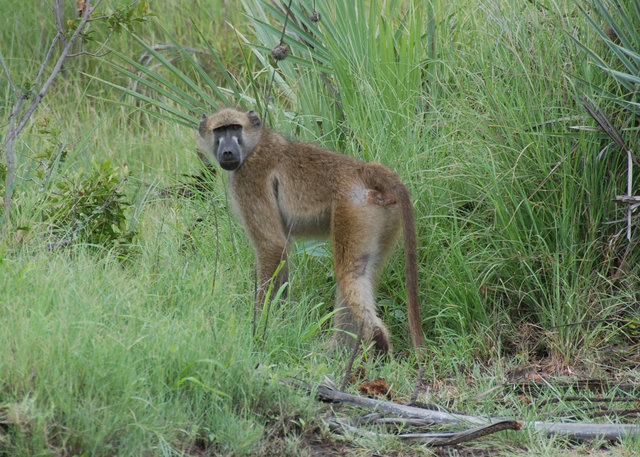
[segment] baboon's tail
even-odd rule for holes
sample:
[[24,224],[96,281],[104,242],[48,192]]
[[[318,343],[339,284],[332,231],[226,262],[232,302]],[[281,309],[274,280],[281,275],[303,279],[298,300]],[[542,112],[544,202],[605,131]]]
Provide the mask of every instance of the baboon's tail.
[[422,323],[420,315],[420,305],[418,297],[418,276],[417,253],[417,242],[416,225],[413,205],[407,188],[402,182],[398,181],[393,186],[399,201],[401,207],[403,239],[405,258],[405,283],[407,298],[407,308],[410,334],[415,347],[424,347],[425,343],[422,328]]
[[[407,298],[407,309],[410,333],[413,344],[417,348],[425,345],[420,314],[420,305],[418,297],[417,235],[413,205],[407,188],[397,175],[387,168],[379,164],[366,164],[361,175],[367,186],[380,192],[383,196],[389,194],[393,195],[401,207],[401,212],[404,250],[405,256],[405,283]],[[384,206],[384,202],[380,203],[375,203]]]

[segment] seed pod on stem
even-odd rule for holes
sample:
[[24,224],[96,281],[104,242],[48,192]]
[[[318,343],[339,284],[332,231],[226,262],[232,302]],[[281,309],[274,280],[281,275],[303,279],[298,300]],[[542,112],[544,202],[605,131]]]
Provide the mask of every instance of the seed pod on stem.
[[275,45],[272,49],[270,54],[273,59],[277,61],[280,61],[285,59],[289,54],[289,47],[288,45],[284,43],[280,43],[280,44]]
[[321,20],[321,13],[318,11],[313,11],[308,14],[308,16],[309,20],[313,22],[317,22]]

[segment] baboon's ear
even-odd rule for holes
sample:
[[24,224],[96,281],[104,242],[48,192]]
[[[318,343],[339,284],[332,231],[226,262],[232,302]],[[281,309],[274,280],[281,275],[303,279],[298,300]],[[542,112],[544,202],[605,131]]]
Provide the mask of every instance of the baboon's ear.
[[261,121],[258,115],[255,111],[251,110],[247,112],[247,115],[251,124],[251,126],[257,128],[261,126]]
[[202,114],[201,121],[199,125],[199,132],[200,136],[204,137],[206,133],[206,126],[207,116],[204,114]]

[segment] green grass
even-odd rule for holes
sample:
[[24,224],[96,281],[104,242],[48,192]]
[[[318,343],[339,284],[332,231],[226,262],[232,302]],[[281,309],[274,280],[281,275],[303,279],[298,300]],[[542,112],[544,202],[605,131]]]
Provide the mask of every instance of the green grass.
[[[316,2],[324,19],[316,25],[301,17],[289,26],[315,47],[309,49],[287,36],[294,55],[280,64],[269,123],[290,135],[393,167],[409,185],[415,203],[418,226],[422,313],[429,360],[419,400],[470,414],[503,415],[527,420],[568,418],[575,405],[554,402],[538,409],[539,401],[564,395],[551,387],[538,398],[523,398],[513,383],[518,374],[535,369],[553,376],[609,377],[616,382],[638,382],[637,251],[620,236],[622,213],[610,200],[624,191],[622,154],[601,135],[567,128],[571,125],[594,125],[588,118],[567,122],[559,119],[586,114],[576,98],[586,90],[574,76],[613,94],[618,88],[588,60],[579,43],[606,56],[606,48],[573,1],[514,3],[472,0],[458,2]],[[230,216],[220,170],[211,192],[188,199],[163,192],[200,170],[191,128],[151,116],[152,104],[142,104],[90,76],[128,87],[130,81],[110,64],[124,61],[112,56],[71,60],[16,145],[19,175],[11,223],[2,227],[0,258],[0,455],[310,455],[313,441],[332,438],[319,420],[330,408],[280,384],[281,378],[296,377],[314,385],[327,376],[340,383],[348,355],[328,353],[334,285],[328,244],[315,251],[301,242],[293,249],[290,299],[272,310],[264,337],[253,338],[253,255],[240,225]],[[158,19],[136,27],[136,33],[148,44],[171,42],[216,52],[246,106],[262,110],[272,69],[264,54],[278,40],[282,16],[262,0],[187,2],[151,2]],[[108,158],[125,181],[127,227],[139,233],[128,250],[82,244],[50,251],[51,235],[42,210],[57,181],[72,182]],[[383,272],[379,294],[382,315],[391,331],[397,356],[388,360],[358,359],[370,379],[384,377],[402,401],[411,395],[418,367],[408,352],[401,249],[397,251]],[[33,78],[53,31],[47,7],[27,14],[0,0],[4,26],[0,32],[2,55],[19,85]],[[577,446],[524,431],[486,438],[470,446],[500,455],[576,455],[603,443]],[[187,82],[191,81],[215,102],[217,86],[230,88],[228,76],[213,59],[201,58],[204,73],[183,56],[173,70],[161,65],[150,70],[214,110]],[[346,450],[354,455],[418,453],[420,448],[384,441],[358,441]],[[133,37],[122,34],[110,39],[110,46],[135,62],[145,50]],[[144,93],[192,116],[175,90],[159,95],[148,89]],[[13,102],[6,80],[0,77],[1,133]],[[630,439],[611,451],[613,456],[638,453],[638,442]],[[637,144],[637,130],[625,130],[629,144]],[[61,149],[67,154],[57,167],[50,166]],[[600,421],[626,421],[613,415]]]

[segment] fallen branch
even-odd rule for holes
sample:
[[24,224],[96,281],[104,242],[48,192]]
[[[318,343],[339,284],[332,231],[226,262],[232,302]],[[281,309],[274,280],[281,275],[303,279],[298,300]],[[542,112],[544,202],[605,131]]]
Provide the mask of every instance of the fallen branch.
[[[358,396],[321,386],[314,387],[296,380],[285,380],[286,383],[309,392],[315,392],[320,400],[334,402],[350,404],[380,412],[412,418],[424,419],[440,424],[470,424],[480,426],[486,426],[509,420],[504,418],[493,418],[444,412],[403,405],[397,403]],[[567,423],[547,421],[539,421],[529,422],[519,421],[524,429],[529,429],[549,435],[556,435],[575,440],[586,440],[601,439],[613,441],[619,441],[622,437],[630,435],[640,436],[640,425],[630,424]]]
[[566,423],[545,421],[537,421],[524,425],[523,428],[530,427],[535,431],[544,433],[550,436],[554,435],[566,437],[566,438],[579,441],[601,439],[609,441],[620,441],[623,437],[631,435],[636,436],[640,436],[640,425],[630,424]]
[[383,434],[362,429],[335,418],[328,420],[328,424],[331,429],[345,431],[364,436],[379,437],[393,437],[410,442],[418,442],[435,446],[450,446],[473,440],[504,430],[519,430],[521,426],[520,422],[509,420],[505,420],[459,432],[421,433]]
[[374,399],[351,394],[336,390],[323,386],[319,386],[315,389],[309,385],[298,381],[290,380],[285,381],[294,386],[310,392],[315,391],[320,400],[334,402],[351,404],[373,410],[379,412],[398,415],[411,418],[415,418],[427,420],[440,424],[462,424],[487,425],[491,423],[487,418],[444,412],[399,404],[398,403]]

